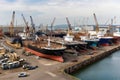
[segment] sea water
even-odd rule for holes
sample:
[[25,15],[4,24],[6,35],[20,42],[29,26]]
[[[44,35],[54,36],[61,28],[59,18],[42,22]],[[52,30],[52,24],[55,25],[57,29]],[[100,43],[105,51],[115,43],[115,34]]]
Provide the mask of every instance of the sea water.
[[75,74],[72,75],[80,79],[81,80],[120,80],[120,51],[116,51],[118,52],[115,52],[111,55],[93,64],[81,70],[80,70]]

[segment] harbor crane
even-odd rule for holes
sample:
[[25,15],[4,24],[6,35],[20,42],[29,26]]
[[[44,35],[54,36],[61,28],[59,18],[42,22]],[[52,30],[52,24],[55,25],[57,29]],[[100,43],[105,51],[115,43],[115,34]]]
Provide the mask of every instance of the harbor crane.
[[97,19],[95,13],[92,15],[94,15],[94,19],[96,24],[96,30],[95,28],[97,34],[99,31],[99,27]]
[[115,27],[113,25],[113,21],[115,20],[111,19],[111,23],[108,28],[109,32],[110,35],[113,36],[113,31],[114,33]]
[[12,18],[9,29],[10,34],[11,38],[14,34],[14,23],[15,15],[15,11],[13,11]]
[[51,24],[51,28],[50,26],[51,30],[51,38],[52,36],[53,30],[53,26],[56,19],[57,18],[54,18]]
[[30,16],[32,29],[32,33],[36,32],[35,31],[35,24],[34,24],[32,16]]
[[72,28],[68,18],[67,16],[66,18],[68,26],[68,34],[71,35],[72,33]]
[[25,18],[23,14],[20,15],[22,16],[26,26],[25,31],[26,31],[26,35],[30,34],[29,33],[29,28],[28,23]]

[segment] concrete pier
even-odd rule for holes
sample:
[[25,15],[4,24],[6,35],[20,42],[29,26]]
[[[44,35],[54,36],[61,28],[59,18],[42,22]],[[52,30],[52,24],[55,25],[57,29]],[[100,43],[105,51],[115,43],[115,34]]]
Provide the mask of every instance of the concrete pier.
[[92,55],[91,55],[87,58],[84,60],[79,62],[79,61],[76,63],[67,68],[66,67],[64,71],[69,74],[70,74],[77,71],[77,70],[82,68],[95,62],[104,58],[108,56],[112,53],[118,50],[120,50],[120,46],[116,46],[115,48],[108,48],[108,50],[103,52],[97,52],[96,54]]
[[75,72],[85,67],[98,61],[108,56],[114,52],[120,50],[120,45],[116,45],[112,46],[108,46],[103,48],[104,49],[97,50],[97,52],[96,52],[92,55],[88,55],[80,56],[78,60],[77,58],[78,62],[73,62],[73,64],[70,64],[68,65],[64,68],[63,69],[64,72],[68,74],[74,73]]

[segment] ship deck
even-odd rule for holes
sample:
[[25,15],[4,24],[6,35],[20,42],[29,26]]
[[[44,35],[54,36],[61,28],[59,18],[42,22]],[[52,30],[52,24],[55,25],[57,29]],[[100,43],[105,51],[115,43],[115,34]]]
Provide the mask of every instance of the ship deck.
[[[35,46],[39,48],[43,47],[47,47],[48,46],[48,42],[46,41],[41,41],[37,42],[29,40],[25,40],[23,43],[25,46],[30,45]],[[50,47],[54,48],[58,48],[62,47],[62,45],[53,43],[50,43]]]
[[83,45],[88,44],[86,42],[82,41],[73,41],[71,42],[65,41],[61,38],[52,38],[50,41],[54,43],[56,43],[64,45],[78,45],[82,44]]

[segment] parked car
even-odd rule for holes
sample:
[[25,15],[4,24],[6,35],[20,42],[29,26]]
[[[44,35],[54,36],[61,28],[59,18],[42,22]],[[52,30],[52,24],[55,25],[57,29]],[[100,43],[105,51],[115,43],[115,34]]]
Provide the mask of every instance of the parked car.
[[27,77],[28,75],[28,73],[24,72],[20,72],[18,75],[18,77]]
[[38,66],[33,66],[26,64],[24,64],[23,67],[23,69],[32,70],[38,68]]
[[29,65],[28,70],[32,70],[38,68],[38,66],[30,66]]

